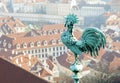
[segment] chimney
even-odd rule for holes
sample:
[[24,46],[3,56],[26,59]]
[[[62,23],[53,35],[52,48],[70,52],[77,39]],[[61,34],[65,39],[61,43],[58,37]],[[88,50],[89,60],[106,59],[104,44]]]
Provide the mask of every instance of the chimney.
[[22,65],[20,64],[17,66],[22,67]]
[[13,49],[12,52],[13,55],[15,53]]
[[29,60],[31,60],[31,55],[28,55]]
[[19,64],[18,61],[18,57],[16,60],[16,64],[18,65]]
[[43,63],[44,67],[47,68],[46,58]]
[[16,56],[18,54],[17,50],[16,52]]
[[24,56],[27,54],[23,53]]
[[31,61],[29,59],[28,66],[31,66]]
[[21,59],[20,57],[21,62],[23,62],[23,57],[21,55]]
[[40,76],[40,71],[38,74],[39,78]]
[[5,47],[4,51],[7,52],[7,49]]

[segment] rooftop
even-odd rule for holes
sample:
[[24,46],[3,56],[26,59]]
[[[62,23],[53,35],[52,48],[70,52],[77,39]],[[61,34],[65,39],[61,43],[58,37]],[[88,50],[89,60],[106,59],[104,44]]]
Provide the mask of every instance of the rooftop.
[[18,67],[11,63],[1,58],[0,59],[0,82],[5,83],[17,83],[15,82],[20,83],[48,83],[48,82],[38,77],[27,71],[24,71],[26,70],[19,68],[21,67]]

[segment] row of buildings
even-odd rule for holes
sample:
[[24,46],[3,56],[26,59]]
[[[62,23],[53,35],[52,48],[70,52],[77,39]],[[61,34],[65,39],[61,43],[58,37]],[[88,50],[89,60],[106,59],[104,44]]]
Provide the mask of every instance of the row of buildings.
[[24,32],[26,28],[26,27],[20,20],[13,17],[8,17],[10,16],[6,17],[0,17],[0,34],[8,34],[17,33]]
[[[74,13],[79,16],[78,17],[80,20],[78,24],[81,27],[93,26],[93,23],[96,23],[96,27],[100,27],[101,24],[104,25],[104,21],[105,21],[103,16],[105,13],[114,12],[118,12],[119,14],[119,6],[117,2],[118,1],[113,0],[106,2],[102,0],[65,0],[65,2],[62,0],[56,0],[56,3],[52,3],[52,0],[34,0],[26,1],[20,0],[22,1],[17,0],[9,1],[6,0],[5,2],[0,2],[3,3],[12,3],[13,11],[13,12],[8,13],[1,11],[0,15],[3,16],[12,16],[18,18],[23,21],[25,22],[32,23],[36,23],[40,22],[44,24],[63,24],[64,22],[64,16],[65,16],[70,13]],[[2,5],[1,8],[2,9],[3,9]],[[101,20],[98,20],[99,19]]]
[[[16,65],[24,69],[33,73],[39,77],[49,81],[52,82],[59,78],[59,70],[56,63],[56,57],[57,57],[64,54],[64,53],[68,51],[68,50],[62,43],[60,37],[62,32],[65,31],[65,28],[63,24],[46,25],[41,28],[37,30],[25,31],[25,25],[19,20],[12,17],[1,17],[1,24],[6,24],[6,26],[4,27],[1,26],[0,29],[1,29],[0,46],[0,57],[6,58],[7,59]],[[80,36],[80,32],[77,30],[76,29],[75,34],[77,35],[79,34]],[[13,25],[8,23],[10,22],[11,23],[12,21]],[[2,33],[5,31],[7,31],[6,33]],[[24,30],[19,30],[22,28]],[[51,56],[52,58],[52,59],[50,58]],[[17,25],[19,26],[16,26]],[[24,27],[21,27],[22,26]]]
[[[2,54],[7,55],[7,56],[13,63],[29,71],[30,71],[39,77],[41,77],[47,80],[52,82],[57,79],[59,78],[60,74],[59,72],[64,70],[66,72],[70,70],[68,69],[70,65],[74,59],[73,57],[67,56],[64,54],[68,53],[68,49],[63,45],[60,39],[60,36],[63,31],[65,31],[65,28],[63,24],[54,24],[52,25],[46,25],[42,27],[43,28],[36,30],[32,30],[27,32],[21,31],[23,32],[19,33],[17,31],[13,33],[9,33],[5,34],[6,33],[1,33],[2,35],[0,38],[0,53],[3,53],[0,55],[6,58],[7,57]],[[113,62],[108,65],[108,62],[105,68],[108,67],[110,67],[110,71],[113,70],[115,70],[119,68],[119,64],[117,63],[119,60],[119,55],[120,51],[119,44],[120,44],[119,39],[120,33],[119,20],[119,16],[118,14],[106,14],[106,16],[108,15],[108,19],[107,19],[104,27],[101,27],[101,28],[106,35],[107,40],[106,49],[99,54],[102,55],[98,57],[98,60],[87,58],[88,59],[98,62],[101,60],[101,63],[97,67],[101,67],[100,66],[104,60],[102,59],[104,58],[108,60],[106,61],[112,60],[108,56],[113,57],[113,55],[110,56],[109,53],[113,52],[115,58],[113,59],[112,57],[112,59]],[[15,20],[17,19],[11,20],[14,18],[8,17],[6,18],[1,18],[1,24],[4,23],[14,22],[18,24],[26,26],[24,24],[18,21]],[[81,34],[81,31],[77,29],[74,30],[75,33],[74,33],[76,37],[80,38]],[[13,25],[12,29],[9,27],[5,26],[4,28],[2,26],[1,31],[4,31],[4,29],[9,30],[10,29],[11,31],[17,27]],[[111,69],[113,68],[113,64],[118,64],[114,67],[116,67],[116,69]],[[91,67],[91,66],[89,63],[89,62],[86,64],[90,65],[90,67],[88,65],[87,70]],[[107,54],[104,56],[105,50]],[[95,66],[92,65],[93,70]],[[12,24],[8,25],[8,26],[12,26]],[[9,54],[5,54],[8,52],[9,52]],[[20,30],[16,29],[17,30],[19,31]],[[67,69],[64,68],[68,67],[67,68]],[[70,62],[69,64],[67,63]]]
[[43,27],[43,29],[38,31],[34,30],[32,30],[28,32],[18,33],[6,35],[2,35],[1,38],[1,48],[5,48],[6,49],[11,50],[15,53],[17,54],[22,52],[22,53],[26,54],[30,54],[31,55],[36,56],[42,59],[45,58],[50,55],[51,52],[52,54],[52,55],[57,57],[58,56],[59,56],[65,52],[66,50],[67,52],[67,48],[64,46],[63,45],[60,39],[60,34],[64,31],[64,27],[61,23],[61,25],[56,24],[58,25],[51,25],[47,26],[47,25]]
[[[19,4],[20,3],[15,4],[17,3],[13,4],[13,8],[15,9],[13,9],[15,13],[35,13],[40,14],[55,15],[61,15],[63,16],[68,14],[72,12],[77,13],[77,15],[85,16],[89,16],[98,15],[96,16],[103,14],[105,11],[106,13],[105,6],[108,6],[104,3],[101,3],[104,1],[99,0],[95,1],[91,1],[87,0],[83,2],[85,2],[84,5],[82,1],[70,0],[67,2],[69,3],[61,3],[59,2],[55,3],[39,2],[27,3],[25,4],[24,2]],[[97,5],[94,5],[95,4]],[[101,5],[98,5],[99,4]]]

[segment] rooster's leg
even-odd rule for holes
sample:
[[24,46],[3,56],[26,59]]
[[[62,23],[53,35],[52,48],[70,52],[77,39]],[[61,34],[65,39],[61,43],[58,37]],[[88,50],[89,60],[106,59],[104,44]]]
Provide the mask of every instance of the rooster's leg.
[[79,64],[80,63],[79,56],[80,55],[75,55],[75,59],[73,64]]

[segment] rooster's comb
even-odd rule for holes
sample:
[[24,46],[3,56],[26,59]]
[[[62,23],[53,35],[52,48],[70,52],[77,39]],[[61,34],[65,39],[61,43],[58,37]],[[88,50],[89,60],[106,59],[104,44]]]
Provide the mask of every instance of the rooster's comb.
[[77,17],[78,16],[74,14],[70,14],[66,16],[65,19],[67,21],[69,21],[73,23],[74,24],[78,22],[79,21]]

